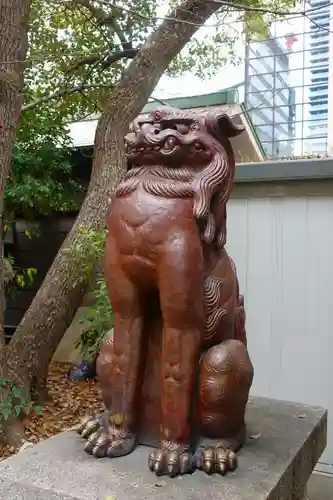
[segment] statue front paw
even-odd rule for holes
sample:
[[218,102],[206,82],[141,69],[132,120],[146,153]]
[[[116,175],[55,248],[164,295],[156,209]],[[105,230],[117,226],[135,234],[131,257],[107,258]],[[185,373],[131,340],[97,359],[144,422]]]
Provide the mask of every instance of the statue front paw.
[[178,475],[188,474],[193,472],[192,459],[192,455],[189,451],[188,447],[170,442],[162,442],[161,447],[152,451],[149,457],[149,469],[157,474],[155,475],[167,475],[170,477],[174,477]]
[[97,458],[109,457],[113,458],[127,455],[134,450],[136,443],[135,435],[129,432],[129,431],[114,423],[115,417],[107,412],[96,418],[91,417],[84,420],[81,424],[78,430],[78,433],[87,440],[83,450]]
[[202,470],[207,474],[217,473],[221,475],[225,475],[228,471],[234,471],[237,467],[237,458],[235,452],[230,449],[225,448],[222,444],[220,445],[214,445],[216,446],[199,447],[195,453],[194,458],[194,468]]

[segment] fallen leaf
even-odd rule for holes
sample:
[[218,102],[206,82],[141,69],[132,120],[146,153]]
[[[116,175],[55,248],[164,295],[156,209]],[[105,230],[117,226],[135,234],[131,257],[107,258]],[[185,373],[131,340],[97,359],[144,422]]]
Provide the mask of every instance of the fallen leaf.
[[[90,386],[85,383],[79,383],[68,380],[67,375],[70,365],[59,363],[52,363],[49,368],[48,384],[47,385],[51,400],[45,406],[41,415],[31,415],[24,419],[25,435],[27,440],[35,444],[39,441],[63,431],[78,425],[83,417],[92,413],[103,411],[103,405],[99,383],[94,384]],[[7,447],[0,448],[0,461],[6,458],[16,451]],[[116,498],[111,496],[110,499],[114,500]]]
[[259,433],[250,435],[249,438],[254,440],[258,440],[262,435],[262,434],[260,431]]
[[155,483],[154,486],[157,487],[162,487],[166,485],[167,484],[166,481],[162,481]]

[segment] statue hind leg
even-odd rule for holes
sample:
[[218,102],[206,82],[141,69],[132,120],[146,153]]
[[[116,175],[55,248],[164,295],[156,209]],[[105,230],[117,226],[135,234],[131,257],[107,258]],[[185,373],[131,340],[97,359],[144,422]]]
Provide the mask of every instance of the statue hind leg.
[[253,367],[247,349],[243,342],[235,339],[229,339],[209,349],[204,355],[200,364],[198,407],[198,429],[201,436],[196,450],[194,459],[195,467],[203,470],[209,474],[215,472],[224,474],[229,470],[234,470],[237,465],[235,452],[242,446],[246,438],[245,413],[249,392],[253,378]]
[[115,262],[114,255],[110,263],[106,257],[107,268],[106,276],[110,298],[114,314],[114,335],[113,344],[108,337],[103,341],[98,362],[98,368],[103,398],[107,411],[98,419],[86,421],[80,428],[80,433],[88,439],[85,448],[87,452],[99,457],[107,456],[111,458],[128,454],[134,449],[136,442],[137,419],[140,394],[143,363],[142,340],[143,315],[139,292],[134,284],[128,279],[119,262]]

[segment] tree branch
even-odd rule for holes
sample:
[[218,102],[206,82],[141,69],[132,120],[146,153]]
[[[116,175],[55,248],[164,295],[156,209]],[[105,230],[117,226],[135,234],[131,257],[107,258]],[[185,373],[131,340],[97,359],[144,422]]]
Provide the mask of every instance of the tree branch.
[[99,23],[103,23],[108,16],[102,8],[97,7],[90,2],[90,0],[73,0],[69,3],[73,6],[80,6],[84,7],[88,10],[96,20]]
[[112,89],[113,85],[109,84],[105,84],[87,85],[84,84],[70,88],[60,89],[52,94],[42,97],[23,106],[22,107],[22,112],[29,110],[41,104],[44,104],[52,100],[57,100],[63,97],[76,93],[81,93],[87,90],[98,88],[103,88]]
[[114,32],[117,36],[119,40],[121,45],[124,50],[132,48],[132,42],[128,41],[116,18],[116,12],[112,11],[111,15],[107,14],[102,8],[99,8],[94,5],[88,0],[72,0],[72,5],[85,7],[93,16],[99,25],[111,26]]
[[103,68],[107,68],[108,67],[114,63],[124,58],[131,59],[133,59],[137,54],[139,50],[138,48],[135,49],[131,48],[121,51],[114,52],[109,54],[101,64]]
[[80,67],[86,65],[92,65],[101,61],[101,65],[103,69],[107,68],[114,63],[119,61],[124,58],[133,59],[137,54],[139,49],[127,49],[124,50],[112,52],[101,58],[101,56],[97,55],[92,55],[77,61],[68,69],[67,74],[76,70]]

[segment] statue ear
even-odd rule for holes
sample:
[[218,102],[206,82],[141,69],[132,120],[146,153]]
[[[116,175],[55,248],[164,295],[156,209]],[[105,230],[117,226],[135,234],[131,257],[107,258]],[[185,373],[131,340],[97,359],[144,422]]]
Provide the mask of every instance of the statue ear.
[[209,113],[207,117],[207,125],[216,133],[213,135],[216,135],[229,138],[238,136],[245,130],[245,126],[234,123],[230,117],[225,113],[218,112],[214,113]]

